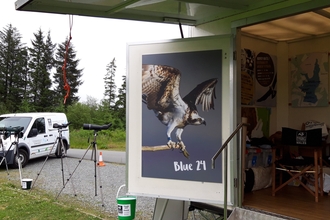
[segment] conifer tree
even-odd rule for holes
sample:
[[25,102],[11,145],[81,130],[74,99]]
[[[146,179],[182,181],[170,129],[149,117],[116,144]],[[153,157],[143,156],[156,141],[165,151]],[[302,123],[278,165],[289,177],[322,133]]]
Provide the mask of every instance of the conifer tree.
[[124,74],[122,77],[123,82],[121,86],[118,90],[118,97],[117,95],[118,100],[116,102],[116,109],[126,109],[126,77]]
[[118,94],[117,98],[118,98],[116,102],[116,113],[117,117],[121,119],[122,123],[124,126],[125,129],[126,125],[126,76],[124,75],[123,77],[122,75],[123,83],[119,89],[118,90]]
[[26,93],[27,84],[28,80],[27,69],[27,61],[28,57],[27,50],[23,43],[21,43],[21,36],[18,30],[9,23],[0,33],[0,98],[7,111],[12,112],[16,112],[21,104],[22,101]]
[[103,78],[104,80],[105,87],[104,98],[103,103],[110,109],[114,109],[116,100],[116,88],[115,79],[116,67],[117,69],[115,58],[113,58],[113,59],[106,67],[106,72],[107,70],[105,77]]
[[29,49],[30,55],[30,59],[28,64],[30,77],[30,99],[33,103],[36,111],[49,111],[52,109],[54,93],[51,89],[52,83],[51,78],[50,80],[51,71],[54,65],[54,51],[56,44],[53,44],[50,37],[50,32],[48,32],[47,38],[48,39],[44,40],[45,36],[40,28],[34,35],[35,39],[31,41],[32,45]]

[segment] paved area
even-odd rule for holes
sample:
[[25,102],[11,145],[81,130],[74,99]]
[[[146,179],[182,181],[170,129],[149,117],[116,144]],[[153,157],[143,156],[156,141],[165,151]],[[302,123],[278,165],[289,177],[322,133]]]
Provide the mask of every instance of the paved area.
[[[114,151],[102,150],[98,150],[97,160],[98,159],[99,159],[100,154],[102,151],[102,157],[104,162],[116,163],[121,164],[126,164],[126,152]],[[89,149],[87,152],[87,149],[70,149],[67,152],[67,157],[78,158],[90,159],[92,156],[92,149]]]

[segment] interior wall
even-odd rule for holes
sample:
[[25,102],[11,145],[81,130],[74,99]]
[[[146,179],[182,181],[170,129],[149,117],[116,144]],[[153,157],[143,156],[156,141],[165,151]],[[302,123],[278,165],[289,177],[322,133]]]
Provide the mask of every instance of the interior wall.
[[289,67],[288,56],[288,43],[286,42],[278,42],[277,47],[277,68],[278,72],[277,79],[277,99],[276,112],[278,113],[278,117],[276,117],[276,131],[281,131],[282,127],[290,127],[289,124],[289,104],[288,106],[289,100],[289,86],[290,82],[288,79],[289,72],[288,71]]
[[[297,55],[315,52],[330,52],[330,46],[328,43],[330,40],[330,36],[316,37],[314,38],[291,42],[275,42],[242,34],[241,43],[243,48],[247,48],[257,52],[265,52],[277,56],[277,98],[276,107],[271,108],[270,125],[270,134],[280,131],[282,127],[289,127],[297,129],[300,129],[303,123],[309,120],[313,120],[326,123],[329,128],[330,126],[330,105],[327,107],[291,107],[291,68],[289,59],[294,56]],[[328,88],[330,84],[330,74],[329,72],[328,83]],[[328,71],[330,69],[329,62],[328,64]]]
[[[271,108],[270,129],[270,134],[280,131],[282,127],[291,127],[296,129],[300,129],[303,122],[310,120],[314,120],[326,123],[329,128],[330,126],[330,118],[329,114],[330,110],[330,106],[326,107],[302,107],[296,108],[291,106],[291,78],[289,58],[295,55],[314,52],[330,52],[329,36],[316,37],[312,39],[308,39],[292,42],[276,42],[250,36],[243,35],[241,38],[241,44],[242,48],[247,48],[255,51],[268,53],[277,56],[277,102],[275,108]],[[214,35],[233,34],[232,21],[239,19],[235,17],[233,18],[227,18],[213,22],[201,25],[192,29],[191,33],[193,37]],[[330,74],[329,72],[328,82],[330,86]]]
[[[260,52],[268,53],[268,54],[277,56],[277,44],[274,42],[249,36],[242,34],[241,41],[241,48],[244,49],[244,48],[249,49],[255,52],[255,56],[256,55]],[[269,135],[270,135],[276,132],[277,128],[277,108],[275,107],[271,107],[270,122],[270,126]],[[264,106],[251,105],[245,106],[247,107],[262,107]],[[277,94],[277,102],[280,100]],[[277,86],[278,89],[280,87],[278,86]],[[279,81],[278,84],[279,85]]]
[[[289,126],[293,128],[300,128],[303,122],[310,120],[314,120],[326,123],[329,128],[330,124],[330,105],[327,107],[293,107],[289,105],[291,101],[291,84],[289,84],[288,94],[289,100],[288,107],[289,111]],[[312,39],[308,39],[294,42],[288,42],[288,56],[289,58],[296,55],[309,53],[316,52],[325,52],[329,53],[330,47],[329,40],[330,42],[330,36],[325,36],[321,37],[316,37]],[[290,65],[289,67],[287,77],[287,79],[290,83],[291,80],[290,71]],[[328,89],[330,84],[330,74],[328,73]],[[328,63],[328,70],[329,72],[329,61]]]

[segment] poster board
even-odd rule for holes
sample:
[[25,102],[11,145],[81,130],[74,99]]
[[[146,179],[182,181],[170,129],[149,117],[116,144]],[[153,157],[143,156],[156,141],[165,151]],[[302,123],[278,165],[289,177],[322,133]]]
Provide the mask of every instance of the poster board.
[[291,99],[292,107],[327,107],[329,104],[328,80],[329,76],[329,72],[328,68],[329,58],[328,52],[315,52],[309,53],[296,55],[291,58],[290,57],[291,76]]
[[[229,70],[230,36],[217,36],[213,37],[192,38],[158,42],[133,44],[129,44],[127,48],[128,60],[127,89],[127,178],[128,194],[191,201],[201,201],[222,204],[224,196],[223,171],[223,160],[221,155],[217,160],[215,169],[211,169],[211,160],[213,156],[228,136],[228,128],[230,112],[227,104],[230,97],[228,88]],[[144,73],[154,76],[159,68],[168,70],[167,66],[180,71],[180,77],[176,76],[179,83],[179,96],[187,101],[184,97],[199,85],[211,79],[217,78],[214,101],[214,109],[203,111],[201,105],[196,105],[199,116],[207,122],[205,126],[203,122],[198,125],[188,125],[184,127],[181,138],[189,154],[189,158],[179,149],[168,149],[167,129],[166,122],[161,122],[159,114],[147,104],[143,102],[142,94],[146,82]],[[228,202],[231,203],[231,177],[229,173],[228,192]],[[168,75],[157,76],[159,81],[164,81],[163,77],[170,77],[174,76],[173,71]],[[175,129],[171,134],[172,141],[177,142]],[[147,148],[156,149],[156,147],[164,148],[160,150],[146,150]],[[157,94],[161,98],[167,96],[163,94]],[[232,170],[229,163],[228,170]],[[159,97],[158,102],[162,101]]]

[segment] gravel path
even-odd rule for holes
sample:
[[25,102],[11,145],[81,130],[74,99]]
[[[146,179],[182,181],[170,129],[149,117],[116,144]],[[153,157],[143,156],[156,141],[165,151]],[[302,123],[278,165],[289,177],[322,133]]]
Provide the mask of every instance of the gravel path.
[[[49,157],[42,169],[45,158],[38,159],[29,161],[26,167],[22,168],[22,177],[34,179],[33,188],[36,189],[44,189],[51,193],[60,200],[62,196],[71,196],[84,204],[85,203],[102,209],[102,198],[103,196],[104,212],[109,214],[109,216],[117,217],[117,202],[116,200],[117,192],[121,185],[125,184],[125,165],[106,163],[106,166],[97,168],[96,176],[97,178],[97,196],[95,196],[95,169],[94,162],[89,159],[84,159],[79,164],[79,159],[71,158],[63,158],[63,168],[65,177],[64,180],[65,186],[63,189],[63,184],[61,164],[61,159]],[[156,199],[148,197],[137,197],[136,212],[136,219],[151,219]],[[120,191],[119,196],[124,196],[126,192],[126,188],[124,186]],[[9,176],[17,176],[19,181],[18,175],[12,175],[11,173],[19,174],[18,170],[10,170]],[[68,182],[67,180],[71,172],[72,176]]]

